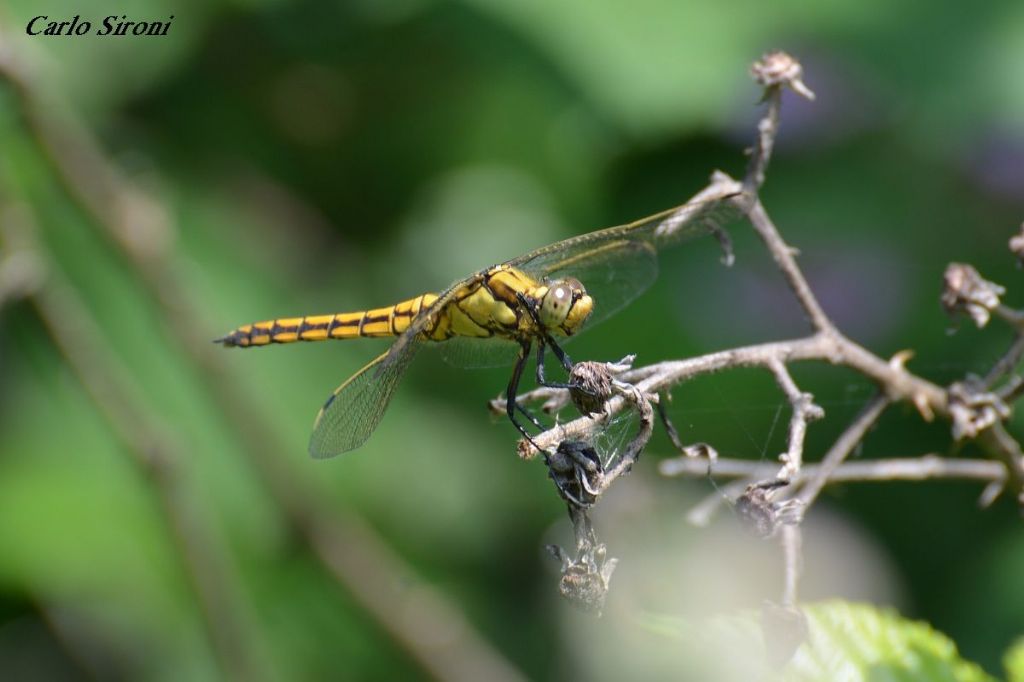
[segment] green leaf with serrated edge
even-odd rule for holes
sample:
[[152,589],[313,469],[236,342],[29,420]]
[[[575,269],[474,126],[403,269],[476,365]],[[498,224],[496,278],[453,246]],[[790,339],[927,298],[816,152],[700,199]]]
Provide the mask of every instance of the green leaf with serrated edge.
[[[960,657],[953,641],[924,622],[905,619],[893,610],[839,601],[828,601],[801,608],[807,620],[807,638],[781,670],[767,663],[772,652],[766,651],[763,627],[784,627],[756,612],[716,617],[699,624],[683,618],[650,615],[644,618],[642,625],[653,634],[686,643],[690,654],[718,660],[708,662],[720,679],[740,679],[748,675],[771,676],[775,679],[800,682],[842,680],[850,682],[872,682],[876,680],[913,681],[985,682],[993,679],[977,665]],[[1007,669],[1018,673],[1012,680],[1024,680],[1024,646],[1019,646],[1007,656]],[[786,639],[773,630],[773,640]],[[746,652],[741,658],[727,652]]]

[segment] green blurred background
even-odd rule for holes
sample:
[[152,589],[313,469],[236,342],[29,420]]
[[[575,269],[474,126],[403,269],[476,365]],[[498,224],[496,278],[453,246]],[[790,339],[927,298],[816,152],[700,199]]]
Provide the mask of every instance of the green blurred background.
[[[1007,346],[1009,331],[962,326],[954,336],[937,302],[946,262],[970,262],[1021,304],[1020,275],[1005,245],[1024,217],[1024,3],[870,3],[472,0],[172,2],[76,3],[5,0],[0,6],[0,51],[17,61],[55,128],[91,138],[141,204],[127,207],[99,192],[76,198],[25,121],[15,88],[0,85],[0,185],[7,256],[28,230],[48,271],[67,286],[61,304],[96,322],[95,334],[73,322],[68,334],[102,382],[116,375],[133,386],[123,421],[168,436],[167,465],[148,469],[87,390],[30,301],[9,299],[0,311],[0,675],[13,679],[408,679],[431,674],[399,632],[420,632],[442,659],[486,651],[533,679],[612,678],[650,664],[621,638],[602,645],[605,666],[575,636],[596,626],[570,611],[556,596],[557,568],[542,544],[570,541],[563,511],[541,464],[516,459],[514,430],[483,408],[505,385],[508,370],[463,371],[425,352],[410,372],[380,428],[362,449],[335,461],[313,462],[304,451],[313,415],[334,387],[384,347],[378,342],[294,345],[242,353],[199,345],[239,324],[272,317],[345,311],[392,303],[547,242],[645,215],[685,201],[717,167],[739,176],[754,131],[759,93],[746,74],[750,63],[768,49],[783,48],[801,59],[816,103],[788,100],[763,199],[840,329],[882,356],[914,348],[911,368],[941,384],[987,368]],[[853,485],[829,491],[815,510],[854,533],[882,567],[881,587],[853,589],[844,580],[818,580],[811,545],[803,597],[845,596],[890,603],[952,635],[966,656],[997,672],[1001,653],[1024,628],[1024,540],[1017,511],[1006,499],[979,511],[977,484]],[[625,312],[573,343],[574,358],[612,359],[636,352],[643,363],[804,334],[807,326],[747,225],[733,226],[738,264],[725,269],[710,239],[664,254],[659,283]],[[648,563],[609,541],[621,563],[608,605],[629,628],[643,630],[625,614],[685,609],[658,594],[631,594],[627,586],[684,575],[658,547],[704,562],[690,583],[723,568],[708,537],[732,532],[728,515],[709,531],[685,528],[684,509],[714,490],[708,482],[658,481],[654,461],[673,452],[658,432],[636,471],[617,485],[598,520],[656,553]],[[678,388],[672,411],[686,439],[710,442],[727,457],[773,458],[783,449],[786,412],[768,375],[735,371]],[[828,412],[811,430],[806,455],[815,460],[872,393],[869,383],[845,371],[803,365],[794,374]],[[867,438],[859,457],[951,453],[947,424],[924,425],[913,411],[897,405]],[[28,37],[24,25],[36,14],[97,20],[114,12],[138,20],[174,20],[166,37]],[[134,257],[106,236],[90,203],[124,220]],[[453,633],[434,621],[430,585],[466,618]],[[756,607],[778,594],[744,589],[730,606]],[[324,567],[325,545],[341,557],[343,580]],[[398,595],[375,612],[365,601],[377,593]],[[89,161],[84,182],[106,180]]]

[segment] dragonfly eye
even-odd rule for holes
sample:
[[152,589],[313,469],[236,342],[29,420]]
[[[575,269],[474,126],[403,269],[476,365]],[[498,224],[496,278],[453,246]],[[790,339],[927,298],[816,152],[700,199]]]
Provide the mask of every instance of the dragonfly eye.
[[550,283],[548,290],[542,298],[539,316],[541,323],[550,330],[559,330],[568,335],[575,333],[590,314],[593,303],[591,298],[587,295],[583,286],[579,281],[573,278],[567,278]]

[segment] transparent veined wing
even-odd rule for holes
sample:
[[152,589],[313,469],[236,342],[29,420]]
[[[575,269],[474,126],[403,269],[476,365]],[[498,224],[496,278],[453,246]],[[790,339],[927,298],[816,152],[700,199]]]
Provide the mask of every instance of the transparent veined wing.
[[441,351],[444,361],[452,366],[471,369],[510,366],[516,361],[519,350],[519,344],[509,339],[497,337],[478,338],[470,337],[455,337],[441,343]]
[[644,241],[620,240],[594,248],[556,268],[544,268],[545,278],[552,279],[567,276],[573,276],[582,283],[594,302],[594,308],[583,329],[586,330],[617,313],[653,284],[659,271],[656,251]]
[[309,454],[318,459],[330,458],[359,447],[366,441],[379,424],[398,384],[423,342],[419,335],[431,324],[434,315],[452,300],[461,287],[472,283],[479,274],[452,283],[428,308],[423,309],[406,330],[396,338],[389,349],[370,362],[335,390],[317,415],[309,445]]
[[407,348],[416,344],[420,341],[420,335],[427,331],[433,323],[435,316],[454,300],[457,294],[465,287],[472,286],[482,279],[482,273],[475,273],[471,276],[456,281],[438,295],[437,299],[428,307],[421,311],[402,334],[396,338],[390,349],[382,357],[377,359],[380,363],[374,372],[381,373],[389,366],[400,361],[409,352]]
[[642,241],[659,250],[698,236],[711,233],[740,213],[729,201],[737,194],[730,194],[725,196],[681,205],[624,225],[606,228],[566,239],[540,248],[508,261],[509,265],[524,268],[544,274],[563,269],[584,258],[591,252],[597,252],[603,247],[623,241]]
[[595,302],[595,309],[587,323],[589,327],[618,312],[650,286],[657,277],[657,251],[698,236],[711,233],[739,213],[729,202],[732,195],[701,202],[692,202],[628,224],[604,229],[570,238],[541,248],[512,260],[508,264],[522,269],[538,279],[553,279],[563,276],[573,276],[580,280]]
[[363,444],[378,425],[392,397],[396,387],[421,344],[416,338],[403,346],[401,352],[393,357],[391,349],[380,355],[343,383],[328,399],[317,416],[309,445],[310,454],[317,459],[329,458],[354,449]]

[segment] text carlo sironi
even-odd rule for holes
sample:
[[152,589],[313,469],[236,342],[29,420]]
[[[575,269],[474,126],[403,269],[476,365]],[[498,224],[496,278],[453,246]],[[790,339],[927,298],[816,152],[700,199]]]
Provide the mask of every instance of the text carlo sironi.
[[128,35],[141,36],[162,36],[167,34],[175,15],[170,16],[167,21],[138,21],[128,20],[126,15],[109,15],[93,30],[93,23],[87,20],[82,21],[80,15],[76,15],[72,18],[59,21],[51,21],[47,15],[39,15],[30,20],[26,27],[26,34],[31,35],[58,36],[82,36],[90,33],[99,36],[124,36]]

